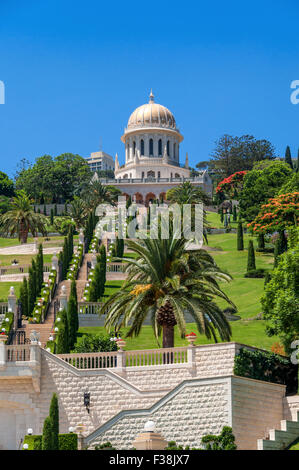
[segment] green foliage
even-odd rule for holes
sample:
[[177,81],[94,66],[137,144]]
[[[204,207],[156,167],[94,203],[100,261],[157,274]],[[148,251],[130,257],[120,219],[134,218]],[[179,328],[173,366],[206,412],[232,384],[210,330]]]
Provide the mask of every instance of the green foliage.
[[50,417],[47,417],[44,422],[42,437],[42,450],[55,450],[53,446],[53,433],[52,422]]
[[237,250],[239,251],[243,251],[244,249],[243,231],[243,228],[242,223],[243,222],[239,221],[237,227]]
[[286,148],[285,157],[285,161],[291,168],[293,171],[293,166],[291,154],[290,148],[288,145]]
[[232,431],[232,427],[224,426],[219,436],[213,435],[209,435],[203,436],[202,440],[202,444],[203,444],[206,450],[229,450],[229,451],[238,449],[235,443],[235,438]]
[[73,433],[68,433],[70,434],[59,434],[58,439],[59,437],[59,450],[78,450],[78,438],[77,434]]
[[233,221],[236,222],[237,220],[237,209],[235,204],[233,207]]
[[261,205],[267,203],[269,199],[275,196],[283,184],[285,184],[292,175],[292,170],[288,164],[281,162],[273,162],[262,170],[258,170],[254,169],[246,174],[244,180],[243,189],[241,193],[239,201],[240,213],[242,217],[248,222],[252,222],[259,213]]
[[0,213],[1,215],[9,211],[11,203],[10,202],[10,198],[9,198],[5,196],[0,196]]
[[278,264],[280,255],[284,253],[287,249],[287,240],[284,231],[280,230],[282,231],[279,231],[279,235],[277,238],[275,242],[274,251],[274,266],[275,268]]
[[299,228],[295,228],[289,231],[289,247],[288,251],[279,256],[277,265],[273,270],[271,279],[267,284],[261,300],[264,312],[264,318],[268,321],[269,325],[267,332],[269,336],[278,335],[287,353],[292,353],[290,346],[292,341],[299,338],[299,277]]
[[101,352],[117,351],[117,346],[115,341],[111,341],[109,335],[93,334],[89,334],[87,335],[83,335],[77,342],[72,352],[78,353]]
[[95,446],[95,450],[116,450],[116,448],[114,448],[110,442],[105,442],[107,443],[104,443],[100,445]]
[[20,289],[20,300],[22,307],[22,315],[28,317],[29,313],[28,306],[29,308],[28,299],[28,284],[27,279],[25,276],[23,279],[23,282]]
[[22,191],[18,192],[16,197],[14,197],[9,211],[3,214],[0,219],[1,232],[11,235],[11,237],[17,234],[20,242],[23,244],[27,243],[29,231],[35,237],[39,231],[44,235],[46,234],[46,230],[47,218],[41,214],[36,214],[32,208],[30,198]]
[[251,170],[255,162],[272,160],[275,156],[274,149],[271,143],[266,140],[258,140],[249,135],[244,135],[240,137],[235,137],[228,135],[223,135],[216,143],[216,147],[212,155],[209,165],[216,170],[216,172],[221,174],[222,177],[227,177],[236,172],[246,170]]
[[261,268],[259,269],[252,269],[246,272],[244,276],[246,278],[261,278],[265,277],[265,270]]
[[50,203],[53,199],[66,201],[71,199],[79,186],[90,181],[90,171],[86,163],[85,159],[78,155],[67,153],[53,158],[49,155],[45,155],[36,159],[35,164],[26,169],[21,170],[18,174],[16,180],[16,188],[25,190],[29,197],[39,201],[43,205],[45,199]]
[[258,236],[258,247],[259,251],[263,251],[265,248],[265,238],[263,233],[260,233]]
[[68,323],[69,341],[69,347],[71,350],[74,346],[76,342],[78,326],[78,310],[76,298],[72,295],[70,295],[68,303],[67,319]]
[[50,215],[50,223],[52,227],[54,224],[54,210],[55,209],[51,208]]
[[0,195],[3,196],[10,197],[14,196],[14,184],[12,180],[10,180],[8,176],[4,172],[0,171]]
[[287,385],[287,393],[296,392],[298,384],[297,371],[297,367],[291,363],[289,358],[270,352],[259,350],[252,351],[242,347],[239,352],[235,357],[234,366],[234,373],[236,376],[247,377],[253,379],[274,383],[283,384]]
[[[78,450],[78,438],[77,434],[73,433],[68,433],[70,434],[59,434],[58,436],[58,440],[59,450]],[[40,435],[26,435],[24,439],[24,444],[28,444],[28,450],[42,450],[42,436]]]
[[297,172],[296,172],[292,174],[292,175],[287,181],[281,188],[278,193],[278,195],[287,194],[295,192],[299,192],[299,173]]
[[253,271],[256,270],[255,255],[253,241],[251,240],[249,240],[248,245],[248,253],[247,268],[247,272]]
[[[5,315],[3,322],[2,320],[1,329],[1,333],[3,332],[8,336],[13,327],[14,321],[14,313],[12,312],[7,312]],[[10,320],[7,323],[6,319]]]
[[65,309],[59,311],[58,316],[60,319],[59,323],[56,319],[55,325],[58,329],[57,335],[55,340],[56,346],[56,354],[62,354],[69,353],[70,349],[69,348],[70,341],[69,343],[69,335],[68,326],[67,313]]
[[54,393],[51,400],[49,412],[49,417],[51,421],[52,429],[53,449],[54,450],[60,450],[59,447],[58,434],[59,436],[59,412],[58,399],[56,394]]

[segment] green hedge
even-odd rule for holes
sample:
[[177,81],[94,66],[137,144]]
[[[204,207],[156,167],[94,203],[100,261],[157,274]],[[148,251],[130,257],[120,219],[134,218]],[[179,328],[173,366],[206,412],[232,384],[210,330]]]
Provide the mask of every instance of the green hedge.
[[[69,433],[67,434],[59,434],[59,450],[78,450],[78,438],[77,434],[73,433]],[[24,439],[24,444],[28,444],[28,450],[42,450],[42,436],[40,435],[26,435]]]
[[[4,317],[4,319],[1,325],[1,334],[2,332],[5,333],[8,337],[10,332],[13,327],[14,320],[14,316],[13,312],[7,312]],[[6,319],[10,320],[7,323]]]
[[82,244],[78,245],[77,253],[73,255],[67,275],[67,280],[76,280],[78,275],[79,269],[80,269],[83,256],[83,250],[84,248]]
[[245,348],[241,348],[238,355],[235,356],[234,365],[234,375],[241,376],[263,381],[286,385],[286,391],[287,395],[297,393],[298,385],[298,365],[292,364],[289,358],[270,352],[258,350],[253,351]]

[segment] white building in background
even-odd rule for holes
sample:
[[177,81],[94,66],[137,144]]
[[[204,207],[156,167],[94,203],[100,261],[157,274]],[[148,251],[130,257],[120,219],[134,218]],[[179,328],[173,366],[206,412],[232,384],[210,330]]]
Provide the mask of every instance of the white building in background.
[[88,164],[92,172],[111,170],[114,171],[115,166],[113,157],[110,155],[102,151],[97,151],[99,152],[93,152],[90,157],[86,158]]
[[[103,184],[113,185],[120,189],[125,196],[130,196],[138,202],[147,204],[154,199],[165,198],[167,191],[185,181],[189,181],[193,184],[201,187],[208,195],[212,196],[212,182],[207,172],[203,171],[196,177],[190,177],[189,163],[187,153],[184,165],[180,165],[180,145],[183,140],[183,136],[178,128],[174,117],[170,110],[154,101],[154,94],[150,92],[149,102],[139,107],[131,114],[121,139],[125,147],[125,164],[120,167],[117,154],[115,158],[115,179],[101,179]],[[94,180],[99,177],[95,173]]]

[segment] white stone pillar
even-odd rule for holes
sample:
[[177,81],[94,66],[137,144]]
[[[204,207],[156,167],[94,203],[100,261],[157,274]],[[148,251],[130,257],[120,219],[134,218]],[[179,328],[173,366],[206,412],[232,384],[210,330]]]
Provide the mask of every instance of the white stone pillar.
[[64,284],[61,289],[61,292],[59,298],[60,304],[60,308],[67,310],[68,306],[68,303],[66,291],[66,287]]
[[55,252],[51,260],[52,262],[52,269],[55,269],[58,274],[58,268],[59,270],[58,263],[58,258]]
[[80,230],[79,237],[79,244],[83,244],[84,246],[84,235],[82,227]]
[[91,267],[93,270],[96,266],[97,262],[97,257],[95,253],[93,253],[91,259]]
[[1,335],[0,333],[0,366],[4,366],[6,362],[6,354],[5,343],[8,337],[6,336],[8,335]]
[[10,292],[8,296],[8,311],[13,313],[13,324],[15,330],[17,327],[17,299],[15,293],[13,285],[10,289]]

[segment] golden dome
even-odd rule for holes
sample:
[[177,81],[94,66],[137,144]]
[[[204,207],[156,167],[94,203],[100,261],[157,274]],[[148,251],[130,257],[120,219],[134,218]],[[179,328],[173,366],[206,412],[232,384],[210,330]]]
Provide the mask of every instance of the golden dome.
[[154,96],[151,90],[149,103],[143,105],[137,108],[131,115],[128,121],[127,129],[143,127],[161,127],[165,128],[176,129],[176,124],[175,119],[172,113],[165,107],[159,104],[154,102]]

